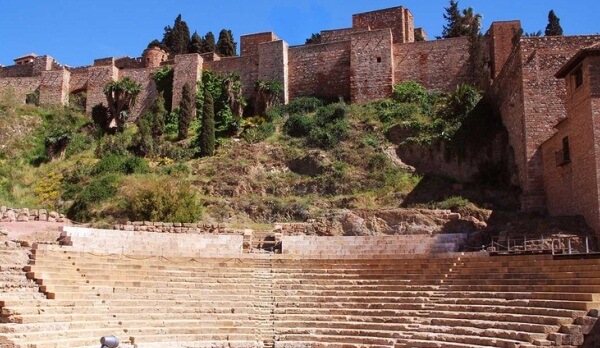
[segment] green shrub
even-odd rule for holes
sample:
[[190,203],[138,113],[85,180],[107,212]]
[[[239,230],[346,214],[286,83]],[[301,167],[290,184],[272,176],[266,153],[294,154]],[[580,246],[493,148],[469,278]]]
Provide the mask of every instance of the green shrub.
[[157,179],[151,180],[137,180],[129,185],[123,194],[124,200],[124,209],[130,220],[137,221],[152,221],[175,222],[185,223],[198,221],[202,213],[202,207],[198,200],[194,189],[188,182],[182,181],[168,181]]
[[394,122],[401,121],[409,120],[414,116],[419,114],[422,110],[417,104],[409,103],[391,103],[383,107],[378,108],[378,117],[380,122],[387,125],[393,124]]
[[272,136],[275,132],[275,124],[268,122],[264,122],[259,125],[255,127],[249,128],[245,130],[242,137],[247,142],[251,144],[260,142]]
[[422,86],[419,83],[412,81],[405,82],[399,83],[393,86],[393,98],[396,102],[403,103],[410,103],[423,104],[428,101],[429,94],[427,90]]
[[338,104],[332,104],[319,108],[316,112],[315,118],[315,122],[318,126],[323,127],[335,122],[343,120],[346,118],[346,108],[344,104]]
[[331,149],[341,141],[345,140],[347,137],[349,132],[348,129],[348,122],[345,120],[339,120],[334,123],[327,124],[321,127],[315,128],[311,131],[308,137],[308,142],[310,145],[324,149]]
[[93,216],[92,211],[93,207],[113,196],[117,193],[118,176],[114,174],[109,174],[96,179],[86,186],[76,198],[74,202],[68,210],[67,215],[71,220],[79,222],[85,222],[90,221]]
[[285,123],[283,127],[285,133],[293,137],[303,137],[309,135],[311,130],[314,126],[313,118],[305,114],[292,114]]
[[283,108],[284,112],[291,115],[296,114],[301,114],[312,113],[316,111],[316,110],[324,105],[323,101],[317,98],[311,97],[303,97],[294,99],[287,104]]
[[109,154],[96,163],[92,169],[90,174],[97,176],[101,174],[107,173],[128,174],[143,173],[147,172],[149,168],[147,162],[143,159],[138,157],[124,156],[112,154]]
[[456,211],[458,209],[463,208],[469,205],[470,204],[469,200],[459,196],[453,196],[441,202],[434,204],[440,209]]
[[95,151],[95,155],[97,158],[101,158],[110,154],[121,155],[129,155],[129,150],[128,150],[132,143],[132,136],[127,132],[119,133],[112,135],[105,136],[99,139]]

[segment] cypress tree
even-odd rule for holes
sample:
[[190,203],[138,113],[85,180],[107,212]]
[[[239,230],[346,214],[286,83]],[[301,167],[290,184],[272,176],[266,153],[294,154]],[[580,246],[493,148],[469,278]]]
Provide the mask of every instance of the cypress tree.
[[194,95],[191,86],[186,82],[182,89],[182,97],[179,105],[180,111],[179,119],[178,126],[179,124],[178,137],[181,140],[188,138],[188,131],[194,115],[193,105],[194,101]]
[[203,53],[215,52],[215,37],[214,35],[210,30],[205,36],[203,41],[202,52]]
[[458,2],[451,0],[450,1],[449,7],[445,8],[446,13],[443,16],[446,21],[447,21],[447,25],[443,26],[442,37],[445,38],[450,38],[463,36],[462,23],[462,17],[460,11],[458,7]]
[[200,135],[200,155],[204,157],[214,156],[215,144],[215,131],[214,108],[214,103],[213,98],[210,92],[207,88],[204,92],[203,114],[202,119],[202,127]]
[[199,36],[197,32],[193,32],[195,33],[192,35],[188,51],[188,53],[196,53],[200,54],[204,52],[202,52],[203,46],[203,41],[201,37]]
[[563,30],[560,24],[560,20],[556,15],[553,10],[551,10],[548,15],[548,24],[545,30],[545,35],[548,36],[562,36],[563,34]]
[[165,31],[162,42],[168,49],[172,55],[184,54],[188,52],[188,48],[190,41],[190,33],[189,28],[186,22],[182,20],[181,13],[175,20],[174,25],[172,28],[169,26],[165,27]]
[[230,30],[223,29],[220,33],[218,41],[216,47],[216,51],[222,56],[234,56],[236,53],[236,44],[234,43],[232,34]]
[[159,139],[163,134],[166,116],[167,112],[165,106],[165,100],[162,94],[159,94],[147,113],[150,121],[151,130],[152,134],[152,138],[155,140]]

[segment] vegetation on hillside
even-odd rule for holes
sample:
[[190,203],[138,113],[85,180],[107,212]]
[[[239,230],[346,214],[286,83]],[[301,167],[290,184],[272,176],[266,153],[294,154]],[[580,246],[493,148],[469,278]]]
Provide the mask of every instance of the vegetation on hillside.
[[[391,129],[403,129],[407,136],[403,143],[428,147],[444,141],[459,153],[468,137],[470,120],[481,116],[481,92],[465,84],[449,94],[430,93],[417,83],[409,82],[396,85],[392,98],[361,106],[339,102],[330,104],[315,98],[294,99],[287,105],[278,105],[277,84],[269,81],[256,82],[262,94],[263,112],[244,116],[240,113],[244,105],[238,76],[205,72],[194,99],[196,113],[190,117],[190,86],[185,87],[186,96],[172,112],[165,107],[165,99],[160,95],[149,110],[134,123],[124,122],[117,132],[106,132],[100,125],[85,117],[75,103],[68,108],[46,109],[17,104],[8,93],[0,98],[0,127],[18,128],[23,137],[2,136],[0,154],[0,205],[38,207],[60,210],[76,221],[103,223],[131,220],[196,221],[228,222],[241,224],[304,220],[317,217],[329,209],[342,208],[361,209],[398,207],[409,202],[417,206],[463,208],[468,204],[453,191],[433,198],[415,199],[420,189],[431,181],[409,171],[388,151],[392,144],[387,138]],[[169,85],[170,73],[167,68],[154,75],[158,85]],[[54,144],[64,144],[64,149],[57,152]]]

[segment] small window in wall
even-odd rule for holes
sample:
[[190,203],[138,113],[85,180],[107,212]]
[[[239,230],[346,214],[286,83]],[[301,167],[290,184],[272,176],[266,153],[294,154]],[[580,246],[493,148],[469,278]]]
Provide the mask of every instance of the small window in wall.
[[557,166],[563,166],[568,164],[571,162],[570,153],[570,148],[569,139],[568,137],[564,137],[562,141],[562,150],[559,151],[555,153],[556,158],[556,162]]
[[377,62],[380,63],[382,62],[382,58],[381,57],[377,57]]
[[583,83],[583,70],[581,66],[574,72],[575,88],[579,88]]

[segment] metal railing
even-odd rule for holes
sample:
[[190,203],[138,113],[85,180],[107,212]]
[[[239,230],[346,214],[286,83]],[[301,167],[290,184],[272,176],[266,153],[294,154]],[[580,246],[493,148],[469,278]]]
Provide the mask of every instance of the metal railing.
[[524,253],[550,253],[553,255],[573,255],[599,253],[600,251],[597,236],[554,236],[548,237],[542,236],[538,238],[529,238],[525,237],[513,238],[507,237],[503,238],[499,237],[492,238],[491,246],[486,249],[490,252],[515,254]]

